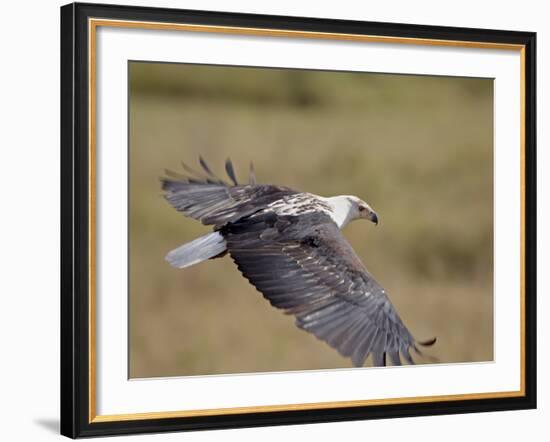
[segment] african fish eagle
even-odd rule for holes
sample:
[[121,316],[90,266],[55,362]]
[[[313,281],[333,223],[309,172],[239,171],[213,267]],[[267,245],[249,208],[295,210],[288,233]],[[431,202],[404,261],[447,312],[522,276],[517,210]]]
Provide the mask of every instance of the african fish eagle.
[[183,163],[186,175],[167,171],[162,183],[165,198],[176,210],[213,228],[212,232],[172,250],[165,258],[175,268],[184,268],[209,259],[221,257],[228,253],[244,277],[275,307],[295,316],[297,327],[312,333],[351,360],[354,366],[361,367],[371,353],[374,366],[385,366],[387,354],[394,365],[401,365],[401,356],[409,363],[414,364],[409,349],[421,353],[416,344],[433,345],[435,338],[425,342],[416,341],[403,323],[382,287],[371,276],[340,230],[353,220],[366,219],[377,225],[378,217],[375,211],[364,201],[355,196],[323,197],[277,185],[257,184],[252,163],[250,167],[248,184],[238,184],[231,160],[226,160],[225,169],[232,183],[226,182],[215,175],[201,156],[199,162],[204,172],[198,172]]

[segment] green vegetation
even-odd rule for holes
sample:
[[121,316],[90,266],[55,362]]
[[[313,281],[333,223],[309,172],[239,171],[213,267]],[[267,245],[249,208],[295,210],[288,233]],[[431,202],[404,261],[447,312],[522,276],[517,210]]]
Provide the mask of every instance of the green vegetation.
[[137,377],[347,367],[351,363],[323,343],[293,326],[293,319],[270,306],[241,275],[228,257],[183,270],[172,269],[163,259],[169,250],[209,230],[177,213],[163,200],[158,180],[165,169],[180,170],[180,162],[195,163],[200,153],[221,173],[225,157],[232,157],[239,176],[245,178],[249,160],[254,162],[259,182],[282,184],[321,195],[354,194],[366,200],[380,214],[380,226],[357,222],[347,227],[344,233],[376,279],[385,287],[407,326],[418,339],[438,336],[438,343],[427,352],[445,362],[492,360],[492,247],[493,213],[492,186],[493,100],[491,80],[477,79],[200,66],[168,64],[134,63],[130,64],[130,376]]

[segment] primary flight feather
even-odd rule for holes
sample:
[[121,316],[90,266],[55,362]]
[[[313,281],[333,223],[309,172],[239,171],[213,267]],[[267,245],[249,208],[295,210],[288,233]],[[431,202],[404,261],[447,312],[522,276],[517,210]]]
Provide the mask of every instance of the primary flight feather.
[[436,341],[417,342],[403,323],[382,287],[375,281],[339,230],[355,219],[366,219],[378,224],[378,215],[367,203],[354,196],[323,197],[277,185],[257,184],[251,163],[248,184],[239,184],[231,160],[226,160],[225,169],[232,183],[227,183],[215,175],[201,156],[199,162],[204,174],[182,164],[188,176],[167,172],[168,177],[161,180],[166,200],[177,210],[214,228],[213,232],[175,249],[165,257],[173,267],[182,268],[229,253],[242,274],[274,306],[294,315],[298,327],[311,333],[351,359],[355,367],[363,366],[368,356],[372,355],[374,366],[384,366],[388,355],[394,365],[401,365],[401,358],[413,365],[410,349],[420,353],[416,344],[431,345]]

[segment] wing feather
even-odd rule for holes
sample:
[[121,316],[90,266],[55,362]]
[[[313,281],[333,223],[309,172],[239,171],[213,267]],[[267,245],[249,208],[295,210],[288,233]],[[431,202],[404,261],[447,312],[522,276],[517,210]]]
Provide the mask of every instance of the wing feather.
[[238,182],[234,171],[233,165],[230,159],[228,158],[226,161],[225,165],[226,171],[229,177],[232,181],[235,186],[238,186]]
[[355,366],[362,366],[371,353],[374,365],[385,365],[387,354],[394,365],[401,364],[400,352],[408,363],[412,362],[408,349],[415,346],[416,341],[402,322],[382,287],[372,278],[338,228],[327,215],[318,213],[299,216],[279,216],[275,220],[271,214],[259,212],[224,226],[221,231],[226,240],[229,253],[242,273],[264,296],[274,306],[295,315],[297,326],[329,344],[344,356],[350,358]]
[[177,210],[190,217],[198,220],[207,225],[212,225],[216,228],[220,228],[224,224],[238,220],[266,207],[271,203],[289,195],[299,193],[294,190],[281,186],[255,184],[255,177],[251,184],[239,185],[232,164],[229,159],[226,163],[226,170],[233,185],[228,184],[216,176],[203,158],[199,156],[199,163],[204,173],[198,171],[184,163],[182,165],[186,175],[166,170],[166,177],[161,180],[165,199]]
[[252,185],[256,185],[257,181],[256,180],[255,172],[253,162],[250,162],[249,167],[249,184]]
[[213,173],[208,165],[202,156],[199,156],[199,162],[205,172],[209,175],[214,178],[217,178],[215,174]]

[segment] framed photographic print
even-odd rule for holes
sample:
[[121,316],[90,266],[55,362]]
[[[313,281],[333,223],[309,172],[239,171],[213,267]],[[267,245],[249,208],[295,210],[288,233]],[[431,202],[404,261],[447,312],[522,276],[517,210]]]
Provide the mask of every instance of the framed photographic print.
[[321,422],[534,408],[536,404],[535,33],[89,4],[72,4],[61,7],[61,433],[72,437]]

